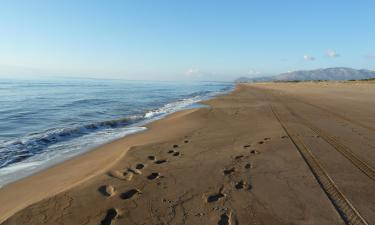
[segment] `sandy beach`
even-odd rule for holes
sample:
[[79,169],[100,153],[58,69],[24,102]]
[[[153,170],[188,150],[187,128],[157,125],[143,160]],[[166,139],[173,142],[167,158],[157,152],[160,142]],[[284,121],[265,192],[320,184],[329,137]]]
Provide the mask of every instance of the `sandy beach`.
[[205,102],[209,107],[181,111],[147,125],[148,131],[128,136],[1,188],[0,193],[0,223],[5,225],[18,224],[36,225],[41,224],[89,225],[140,224],[206,224],[232,225],[255,224],[328,224],[375,224],[375,84],[363,82],[301,82],[297,83],[263,83],[238,85],[235,91]]

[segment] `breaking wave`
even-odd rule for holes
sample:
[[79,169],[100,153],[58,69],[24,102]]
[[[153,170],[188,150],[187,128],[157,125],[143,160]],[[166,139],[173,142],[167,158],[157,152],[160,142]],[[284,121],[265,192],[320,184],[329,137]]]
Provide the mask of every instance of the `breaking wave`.
[[[20,137],[4,140],[0,140],[0,186],[19,178],[30,174],[48,166],[57,163],[74,156],[94,147],[130,134],[144,130],[144,125],[149,122],[163,117],[174,112],[191,107],[198,107],[197,103],[219,94],[228,92],[232,89],[233,85],[227,85],[223,88],[209,91],[203,90],[176,96],[178,97],[161,95],[159,99],[165,98],[166,104],[160,102],[144,106],[138,105],[129,109],[130,115],[115,119],[84,123],[78,121],[62,126],[27,134]],[[61,106],[65,110],[69,110],[74,107],[81,108],[93,106],[107,107],[108,102],[116,106],[124,103],[116,100],[108,100],[107,102],[93,98],[87,99],[77,99]],[[18,115],[19,111],[15,110],[15,113],[10,110],[3,112],[3,118],[14,119],[14,115]],[[153,105],[162,106],[149,109],[146,108]],[[38,116],[37,111],[32,116]],[[31,114],[26,114],[25,116],[31,116]],[[17,117],[17,122],[21,119]]]

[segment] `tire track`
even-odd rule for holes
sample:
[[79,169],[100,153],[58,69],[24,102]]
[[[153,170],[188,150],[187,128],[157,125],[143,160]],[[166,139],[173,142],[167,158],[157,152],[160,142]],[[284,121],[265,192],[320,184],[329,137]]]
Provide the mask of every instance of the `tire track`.
[[316,157],[312,153],[311,151],[306,145],[298,136],[294,135],[282,120],[274,107],[270,104],[271,110],[275,117],[278,121],[283,129],[297,149],[300,154],[309,167],[314,176],[334,206],[345,223],[349,225],[369,225],[366,221],[355,208],[339,189],[337,186],[322,166]]
[[311,103],[305,102],[301,100],[294,97],[290,97],[292,98],[296,101],[300,102],[300,103],[304,104],[317,108],[330,114],[334,116],[335,117],[340,118],[340,119],[356,125],[369,130],[375,132],[375,128],[362,123],[358,121],[353,120],[345,116],[332,111],[325,108]]
[[[296,113],[287,105],[284,102],[283,104],[288,111],[295,117],[299,119],[304,125],[311,129],[314,133],[318,135],[322,138],[329,144],[337,151],[346,158],[356,167],[372,180],[375,181],[375,170],[374,168],[359,157],[348,147],[341,143],[335,138],[331,136],[319,128],[315,126],[307,120]],[[283,102],[280,100],[279,98],[280,102]]]

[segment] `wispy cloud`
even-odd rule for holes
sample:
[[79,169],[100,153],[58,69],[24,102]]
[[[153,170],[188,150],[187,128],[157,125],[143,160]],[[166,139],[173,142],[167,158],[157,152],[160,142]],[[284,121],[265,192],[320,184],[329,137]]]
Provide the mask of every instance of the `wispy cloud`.
[[195,68],[189,68],[185,73],[186,75],[191,76],[197,75],[201,74],[201,71],[199,69]]
[[194,67],[191,67],[185,71],[185,74],[186,78],[194,80],[203,80],[201,79],[208,80],[221,79],[225,80],[225,77],[229,74],[223,73],[221,73],[210,71],[205,70]]
[[315,59],[315,57],[307,55],[304,55],[303,58],[305,61],[314,61]]
[[334,50],[331,49],[326,52],[326,56],[330,57],[331,58],[335,58],[341,56]]
[[252,76],[261,74],[261,72],[254,69],[250,69],[247,73],[247,75],[248,75]]

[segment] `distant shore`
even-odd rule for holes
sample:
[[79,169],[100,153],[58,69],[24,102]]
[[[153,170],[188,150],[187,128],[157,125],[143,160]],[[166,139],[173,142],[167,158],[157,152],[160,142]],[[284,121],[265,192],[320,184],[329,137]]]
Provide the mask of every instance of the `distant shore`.
[[[320,163],[325,172],[362,218],[370,224],[375,222],[375,215],[372,210],[375,206],[374,184],[372,179],[359,169],[340,149],[345,149],[370,168],[374,167],[375,125],[375,110],[374,106],[375,86],[371,83],[304,82],[300,83],[271,83],[239,84],[233,92],[204,102],[211,107],[184,110],[148,124],[147,131],[125,137],[6,186],[0,189],[0,223],[5,224],[225,224],[316,224],[338,224],[346,222],[340,211],[342,207],[321,182],[326,178],[315,171],[314,160]],[[305,146],[315,159],[307,159],[301,146]]]

